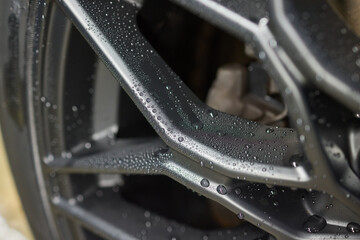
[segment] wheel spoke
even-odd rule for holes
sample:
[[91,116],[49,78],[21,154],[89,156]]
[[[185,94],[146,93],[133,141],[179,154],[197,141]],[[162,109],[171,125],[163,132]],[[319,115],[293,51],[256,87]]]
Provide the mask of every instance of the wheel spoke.
[[[314,81],[318,88],[333,96],[353,111],[358,112],[359,106],[359,84],[352,82],[350,74],[357,74],[357,68],[353,63],[356,63],[356,55],[350,54],[358,39],[348,31],[346,38],[341,38],[349,41],[345,47],[339,48],[332,46],[337,42],[325,41],[326,44],[314,40],[314,36],[307,38],[309,47],[318,45],[323,50],[309,49],[297,43],[292,37],[299,37],[294,32],[294,22],[290,27],[293,31],[289,32],[289,27],[279,17],[285,18],[281,5],[288,5],[297,14],[299,19],[303,16],[302,13],[315,11],[312,7],[310,0],[307,4],[278,1],[272,1],[273,8],[269,11],[270,22],[276,19],[278,24],[267,25],[266,15],[255,24],[246,19],[247,15],[239,16],[233,6],[229,7],[228,1],[224,1],[222,6],[213,0],[208,5],[204,2],[194,0],[189,4],[175,0],[202,17],[250,43],[259,54],[263,56],[263,61],[271,76],[282,90],[284,99],[290,106],[298,106],[289,110],[289,114],[296,126],[307,157],[312,167],[310,177],[315,181],[309,181],[303,187],[325,191],[333,195],[352,209],[360,213],[360,200],[358,191],[359,179],[347,164],[335,167],[328,153],[329,148],[325,147],[319,132],[315,131],[319,126],[309,117],[317,114],[316,110],[309,108],[307,99],[309,94],[313,94],[305,84],[306,80],[301,70],[306,74],[310,73],[309,79]],[[343,51],[353,62],[348,67],[342,57],[331,58],[322,54],[305,54],[315,50],[324,53],[335,53],[339,56]],[[328,22],[325,20],[321,20],[327,32],[327,39],[336,38],[337,32],[334,36],[332,28],[327,28]],[[293,60],[288,56],[298,56],[322,57],[324,59],[312,59],[312,61],[299,57]],[[340,31],[343,24],[335,17],[324,18],[335,22]],[[335,68],[338,72],[332,75],[328,72],[333,73],[335,64],[345,67],[341,69]],[[323,81],[317,81],[315,76],[320,73]],[[281,41],[283,35],[291,39],[287,41]],[[317,3],[318,10],[323,7],[323,3]],[[332,14],[327,4],[326,14]],[[313,18],[324,17],[316,13]],[[302,5],[301,8],[291,7],[298,4]],[[337,63],[327,61],[328,57]],[[304,27],[303,31],[307,31],[311,28]],[[286,31],[279,26],[287,26]],[[274,30],[277,35],[273,35],[270,30]],[[302,67],[299,71],[297,64]],[[303,64],[307,65],[304,70]],[[338,130],[334,128],[333,133]],[[316,88],[311,91],[316,92]],[[324,102],[321,104],[330,104]]]
[[130,240],[136,240],[137,238],[128,234],[119,228],[115,226],[108,222],[107,222],[88,211],[78,206],[69,204],[66,200],[62,199],[57,199],[53,201],[55,208],[57,212],[80,224],[84,227],[94,232],[100,236],[111,240],[119,239]]
[[[296,64],[317,87],[341,102],[356,113],[360,113],[360,77],[359,72],[360,58],[359,39],[345,24],[334,11],[328,3],[308,1],[297,2],[281,1],[273,1],[272,5],[271,17],[274,21],[272,27],[276,35],[282,36],[278,38],[283,47],[289,52]],[[330,41],[327,39],[336,39],[336,41]]]
[[[233,1],[193,1],[173,0],[252,44],[259,53],[272,78],[276,80],[284,95],[285,102],[298,107],[289,109],[290,116],[296,126],[300,137],[293,129],[279,129],[265,126],[219,112],[208,107],[197,98],[166,64],[141,34],[136,24],[137,5],[122,1],[117,2],[58,0],[63,9],[94,49],[164,142],[129,145],[129,150],[115,150],[90,156],[63,161],[54,161],[49,167],[65,173],[96,173],[100,172],[121,173],[164,174],[225,206],[236,213],[243,213],[248,221],[254,224],[260,224],[262,228],[280,238],[308,239],[327,238],[337,231],[335,226],[329,225],[319,234],[315,236],[299,230],[311,211],[297,208],[300,204],[302,190],[291,192],[293,203],[282,205],[284,214],[280,216],[278,208],[262,205],[263,200],[259,194],[254,200],[243,199],[235,195],[234,189],[244,183],[239,180],[293,187],[320,190],[333,195],[346,206],[360,214],[360,202],[356,187],[359,180],[347,165],[340,165],[330,157],[332,149],[327,148],[327,139],[319,136],[318,126],[311,117],[315,111],[308,103],[307,96],[314,88],[307,85],[306,78],[282,47],[268,44],[276,40],[267,25],[266,12],[262,10],[265,6],[260,4],[261,8],[257,13],[246,15],[240,6],[234,7]],[[337,90],[324,87],[319,89],[335,96],[340,96],[351,84],[346,84]],[[349,106],[349,102],[358,102],[358,94],[345,99],[342,103]],[[300,217],[292,222],[287,221],[295,213],[286,212],[287,208],[296,209],[296,215]],[[295,167],[290,165],[297,157],[305,164]],[[260,189],[259,192],[265,192],[265,184],[251,185]],[[251,1],[239,1],[243,6],[252,7]],[[217,188],[222,185],[227,188],[228,193],[224,194]],[[207,179],[209,186],[204,188],[201,184],[202,179]],[[339,172],[347,178],[344,183],[339,180]],[[339,79],[327,78],[333,83]],[[165,151],[167,145],[170,149]]]
[[[91,199],[81,204],[71,204],[65,199],[57,199],[53,200],[53,205],[57,214],[66,216],[69,219],[79,224],[98,235],[108,239],[140,239],[145,236],[150,239],[170,239],[173,237],[180,236],[185,239],[194,240],[208,237],[210,239],[215,238],[219,238],[218,230],[202,230],[194,229],[190,227],[186,227],[186,232],[183,225],[160,216],[154,213],[140,209],[120,197],[119,194],[112,194],[112,201],[107,201],[104,203],[105,207],[100,207],[92,201],[96,199]],[[236,228],[228,231],[222,239],[231,239],[235,236],[242,236],[246,235],[253,240],[268,235],[264,232],[259,230],[250,224],[243,224],[242,228]],[[111,194],[108,191],[103,194]]]
[[[59,173],[115,173],[138,174],[159,174],[163,172],[168,172],[173,170],[168,164],[174,161],[172,151],[161,141],[157,139],[126,139],[117,141],[113,147],[107,150],[103,150],[99,153],[76,155],[69,159],[65,158],[56,159],[47,164],[49,171],[55,171]],[[246,176],[251,180],[257,182],[276,183],[283,185],[287,185],[288,178],[284,179],[280,177],[289,175],[294,177],[293,182],[289,185],[293,186],[302,186],[302,182],[295,178],[302,173],[306,176],[305,168],[301,167],[296,168],[276,167],[272,167],[273,169],[264,171],[268,165],[259,163],[255,166],[258,172],[262,172],[262,176],[254,175],[246,175],[241,179],[247,179]],[[215,166],[199,163],[198,165],[212,170]],[[239,167],[247,168],[252,167],[250,164],[242,163]],[[274,174],[271,170],[275,169],[276,172],[284,174]],[[192,160],[187,158],[189,162]],[[232,177],[238,179],[240,177]]]
[[90,5],[88,1],[65,1],[60,2],[73,21],[98,53],[126,91],[165,142],[170,147],[198,162],[202,162],[217,171],[234,178],[238,177],[256,181],[298,187],[303,184],[309,184],[309,177],[304,168],[293,169],[289,164],[289,160],[293,155],[301,153],[300,145],[296,133],[290,129],[274,129],[218,112],[205,106],[183,83],[171,70],[155,52],[139,31],[135,24],[136,20],[137,7],[126,2],[114,3],[112,4],[94,0]]
[[[306,202],[303,197],[311,194],[304,191],[294,191],[287,188],[267,187],[265,185],[236,180],[231,179],[220,174],[215,173],[209,169],[201,166],[185,158],[180,154],[168,154],[167,160],[161,162],[162,166],[157,166],[153,169],[164,169],[156,173],[165,175],[185,185],[191,189],[213,200],[218,202],[242,218],[260,227],[270,233],[279,238],[304,239],[322,239],[331,237],[336,232],[340,229],[336,226],[329,225],[319,234],[311,234],[301,231],[303,224],[311,215]],[[85,227],[92,229],[96,233],[106,237],[113,236],[109,239],[117,239],[110,230],[115,227],[110,224],[108,228],[99,230],[98,227],[108,223],[84,209],[61,199],[55,199],[53,202],[60,213],[81,224]],[[317,193],[310,198],[321,198],[328,195]],[[101,163],[100,171],[106,173],[113,172],[103,168]],[[104,156],[113,154],[109,153],[100,157],[101,161],[104,161]],[[118,235],[122,230],[115,231],[116,236],[123,236]],[[135,209],[129,210],[130,206],[125,208],[132,213]],[[141,157],[135,156],[134,159],[138,158],[141,163]],[[60,173],[64,170],[68,169],[59,169]],[[294,209],[291,211],[286,211],[286,209]],[[195,231],[191,236],[197,235]],[[123,172],[122,170],[114,171],[115,172]],[[278,212],[284,212],[280,216]],[[292,218],[294,214],[298,218]],[[147,162],[148,167],[152,165]],[[223,194],[218,194],[220,190]],[[74,164],[76,167],[80,164]],[[88,220],[91,216],[92,220]]]
[[[166,163],[168,171],[166,175],[209,198],[218,202],[243,218],[255,225],[270,233],[279,239],[326,239],[330,238],[337,232],[341,231],[346,232],[346,228],[340,228],[337,226],[329,224],[323,229],[321,233],[308,233],[303,230],[303,224],[313,213],[304,201],[304,197],[312,194],[312,198],[317,198],[321,199],[325,196],[326,202],[330,200],[327,194],[315,193],[311,194],[304,191],[294,191],[287,188],[267,187],[261,184],[251,183],[231,179],[215,173],[208,169],[197,166],[196,163],[188,161],[181,156],[175,154],[174,161]],[[205,179],[207,180],[207,185],[200,183]],[[219,191],[219,186],[224,189]],[[276,201],[281,201],[280,199],[284,200],[280,203]],[[350,237],[356,237],[356,235],[351,235]],[[222,190],[222,194],[218,193]]]
[[267,4],[267,0],[242,0],[238,1],[234,0],[210,0],[206,1],[196,0],[171,0],[205,19],[210,22],[228,31],[242,39],[251,43],[254,33],[258,31],[257,23],[263,18],[268,18],[268,12],[266,8]]
[[70,159],[56,159],[48,164],[49,170],[58,172],[59,173],[110,173],[143,174],[151,174],[160,173],[162,170],[164,162],[170,158],[170,154],[166,154],[168,148],[162,141],[155,139],[137,139],[131,140],[128,139],[124,140],[119,140],[111,149],[97,153],[79,157],[74,156]]

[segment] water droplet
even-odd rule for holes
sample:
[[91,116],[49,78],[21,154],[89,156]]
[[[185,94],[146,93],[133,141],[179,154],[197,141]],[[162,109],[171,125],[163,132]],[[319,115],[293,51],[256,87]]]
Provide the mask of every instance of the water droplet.
[[208,113],[210,117],[215,118],[218,114],[216,111],[212,110],[208,110]]
[[296,121],[297,124],[300,125],[301,125],[303,121],[302,120],[301,118],[298,118]]
[[165,148],[162,148],[154,152],[154,157],[159,157],[168,152],[169,150],[169,148],[167,147],[163,147]]
[[246,218],[245,217],[243,213],[239,213],[238,212],[237,217],[242,220],[242,219]]
[[56,195],[57,196],[54,196],[52,200],[55,204],[60,203],[61,198],[60,197]]
[[219,130],[216,132],[218,136],[224,136],[225,134],[225,133]]
[[359,224],[354,222],[350,222],[347,226],[346,228],[348,232],[356,233],[360,233],[360,226]]
[[275,48],[277,45],[277,41],[274,39],[270,39],[269,41],[269,45],[271,48]]
[[148,218],[152,215],[151,214],[149,211],[145,211],[144,214],[145,217]]
[[298,154],[291,156],[289,161],[291,166],[296,167],[300,166],[302,164],[303,160],[303,156],[301,154]]
[[241,190],[240,188],[236,188],[235,190],[235,194],[238,195],[240,195],[242,191]]
[[259,22],[259,25],[262,26],[266,26],[267,25],[269,20],[268,19],[264,17],[265,18],[261,18]]
[[183,137],[179,137],[178,140],[179,142],[183,142],[184,138]]
[[277,195],[278,192],[276,187],[271,187],[270,191],[270,195],[273,196]]
[[352,49],[353,53],[357,53],[359,50],[358,46],[354,46]]
[[197,130],[199,130],[203,128],[203,123],[199,122],[195,122],[191,125]]
[[317,73],[315,77],[316,81],[321,82],[324,80],[323,76],[318,74]]
[[68,159],[72,158],[72,153],[70,152],[62,152],[61,155],[63,158],[67,158]]
[[91,148],[91,144],[92,143],[89,142],[85,143],[85,147],[86,149],[90,149]]
[[271,133],[274,132],[274,129],[272,128],[268,128],[264,131],[267,133]]
[[227,194],[227,190],[225,186],[223,185],[218,185],[217,190],[218,193],[222,195],[223,195]]
[[300,137],[299,138],[301,143],[305,143],[305,136],[304,135],[300,135]]
[[355,62],[358,67],[360,67],[360,58],[355,61],[357,62]]
[[76,196],[76,200],[79,202],[82,202],[84,199],[83,195],[80,194]]
[[54,156],[51,154],[50,154],[46,157],[45,157],[44,161],[46,162],[44,163],[49,163],[53,161],[54,160]]
[[174,229],[170,226],[167,227],[167,232],[171,233],[173,230]]
[[202,179],[200,183],[202,187],[209,187],[210,183],[209,180],[204,178],[205,179]]
[[290,93],[292,92],[290,88],[286,87],[285,90],[286,95],[292,94]]
[[260,53],[259,51],[259,58],[262,60],[266,58],[266,56],[265,52],[261,51]]
[[326,220],[323,218],[317,215],[313,215],[308,218],[308,220],[304,223],[303,227],[307,232],[312,233],[316,233],[322,230],[327,224]]

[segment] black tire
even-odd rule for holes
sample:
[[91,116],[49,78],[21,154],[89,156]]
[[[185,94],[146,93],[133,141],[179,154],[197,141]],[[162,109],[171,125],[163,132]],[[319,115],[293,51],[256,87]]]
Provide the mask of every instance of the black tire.
[[33,14],[28,1],[18,1],[6,0],[1,2],[0,15],[0,29],[2,32],[0,40],[0,89],[1,107],[0,111],[1,127],[5,146],[13,174],[23,206],[33,233],[36,239],[52,239],[49,223],[49,219],[46,215],[48,204],[44,200],[42,192],[45,184],[39,174],[39,166],[36,165],[33,142],[31,138],[31,133],[28,114],[30,110],[27,105],[28,87],[29,80],[25,71],[34,64],[28,57],[27,53],[31,46],[28,35],[34,27],[28,25]]

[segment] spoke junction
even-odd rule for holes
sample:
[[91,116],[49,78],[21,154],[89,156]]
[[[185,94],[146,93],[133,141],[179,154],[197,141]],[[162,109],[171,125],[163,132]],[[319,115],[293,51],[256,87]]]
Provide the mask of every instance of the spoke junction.
[[[295,169],[289,163],[291,156],[301,154],[301,150],[297,135],[292,129],[278,129],[260,125],[256,123],[225,114],[209,108],[194,95],[172,71],[154,51],[135,25],[137,8],[126,2],[114,6],[96,2],[96,5],[80,1],[78,5],[71,1],[68,9],[76,10],[77,18],[72,20],[76,22],[82,20],[78,26],[86,30],[87,38],[95,49],[105,57],[105,64],[110,68],[121,84],[157,132],[168,146],[190,158],[228,176],[244,178],[253,181],[275,183],[280,182],[284,185],[299,187],[299,183],[305,184],[310,180],[303,167]],[[109,18],[104,19],[97,14],[99,12],[105,13]],[[110,29],[107,25],[119,22]],[[94,14],[93,18],[86,14]]]
[[[303,222],[313,214],[313,208],[303,201],[305,190],[290,190],[289,187],[322,191],[313,194],[323,201],[340,202],[355,212],[352,218],[357,219],[360,212],[359,187],[360,181],[348,165],[341,164],[328,157],[334,148],[326,138],[319,138],[317,127],[310,115],[316,109],[310,108],[305,96],[309,94],[306,78],[284,49],[277,45],[277,41],[272,33],[273,29],[267,25],[269,15],[265,8],[265,1],[227,1],[173,0],[177,3],[250,43],[257,51],[266,68],[285,94],[284,99],[291,106],[299,106],[289,110],[290,116],[296,122],[297,132],[292,129],[265,126],[211,109],[199,100],[167,65],[142,35],[136,24],[136,20],[139,4],[126,1],[113,1],[57,0],[63,9],[90,44],[162,139],[121,140],[109,151],[68,159],[56,159],[47,165],[48,169],[62,174],[76,173],[162,174],[170,177],[201,194],[218,202],[248,221],[277,237],[283,239],[322,239],[331,237],[337,233],[347,233],[342,220],[340,226],[333,222],[329,223],[318,234],[310,233],[303,230]],[[72,215],[81,209],[74,210],[64,200],[53,203],[62,211]],[[337,91],[330,91],[327,87],[321,90],[338,97],[349,84]],[[284,186],[278,187],[276,197],[270,192],[274,189],[271,185]],[[359,99],[354,95],[343,103]],[[281,8],[278,2],[274,6],[277,12]],[[280,204],[277,199],[291,199]],[[356,239],[356,235],[349,234],[348,237]],[[339,168],[334,171],[334,164]]]

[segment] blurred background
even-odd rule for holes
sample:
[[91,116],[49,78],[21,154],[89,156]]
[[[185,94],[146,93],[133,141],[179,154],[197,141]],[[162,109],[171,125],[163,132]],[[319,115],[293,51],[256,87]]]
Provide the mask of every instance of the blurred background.
[[23,210],[21,204],[15,185],[11,172],[3,142],[1,131],[0,132],[0,240],[33,240],[33,238],[29,227]]

